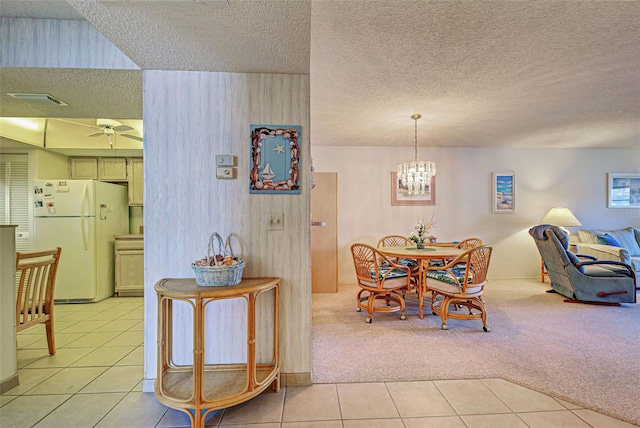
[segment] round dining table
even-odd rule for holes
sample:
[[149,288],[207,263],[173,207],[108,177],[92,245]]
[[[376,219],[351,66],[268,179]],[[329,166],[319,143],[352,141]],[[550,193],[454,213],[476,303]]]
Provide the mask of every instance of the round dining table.
[[417,289],[419,305],[419,318],[423,319],[423,296],[426,291],[426,281],[424,277],[424,265],[431,260],[438,259],[453,259],[468,251],[464,249],[459,249],[452,246],[445,246],[435,245],[433,246],[426,246],[422,250],[416,247],[406,246],[397,246],[379,247],[378,251],[389,257],[411,259],[416,259],[418,266],[418,282]]

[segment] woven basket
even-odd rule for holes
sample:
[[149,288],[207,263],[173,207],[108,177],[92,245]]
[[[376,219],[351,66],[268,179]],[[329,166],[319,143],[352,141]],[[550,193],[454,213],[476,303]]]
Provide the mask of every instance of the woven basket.
[[[245,263],[243,259],[236,259],[237,263],[233,265],[225,265],[220,262],[216,261],[216,255],[229,256],[233,257],[231,253],[227,251],[222,242],[222,239],[218,233],[214,232],[211,236],[209,241],[206,261],[208,265],[204,266],[191,263],[195,274],[196,283],[201,286],[226,286],[237,285],[242,280],[242,274]],[[217,241],[219,251],[216,253],[214,246]],[[209,265],[213,260],[213,266]]]

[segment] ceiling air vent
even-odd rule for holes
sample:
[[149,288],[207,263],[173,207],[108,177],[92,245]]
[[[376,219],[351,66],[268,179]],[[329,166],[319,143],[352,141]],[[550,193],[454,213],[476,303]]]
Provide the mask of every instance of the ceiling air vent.
[[34,106],[67,106],[69,105],[60,100],[48,94],[42,94],[20,93],[5,93],[8,95],[18,100]]

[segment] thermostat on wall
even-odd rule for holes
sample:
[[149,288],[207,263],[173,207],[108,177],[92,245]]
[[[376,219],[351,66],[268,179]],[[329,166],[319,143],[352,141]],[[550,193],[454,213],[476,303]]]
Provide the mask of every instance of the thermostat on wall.
[[235,179],[236,177],[236,168],[230,167],[217,167],[216,170],[216,177],[219,179]]

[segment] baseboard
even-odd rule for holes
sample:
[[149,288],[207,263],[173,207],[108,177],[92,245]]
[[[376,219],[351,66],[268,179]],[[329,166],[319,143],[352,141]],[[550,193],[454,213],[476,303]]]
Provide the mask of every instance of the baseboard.
[[13,375],[0,382],[0,394],[2,394],[14,388],[19,385],[19,377],[18,373],[17,373]]
[[155,378],[151,378],[153,379],[143,379],[142,386],[142,391],[146,393],[147,393],[151,392],[152,393],[156,390],[154,389],[155,385]]
[[305,372],[301,373],[280,373],[280,385],[285,387],[292,386],[303,386],[312,385],[311,374],[310,372]]

